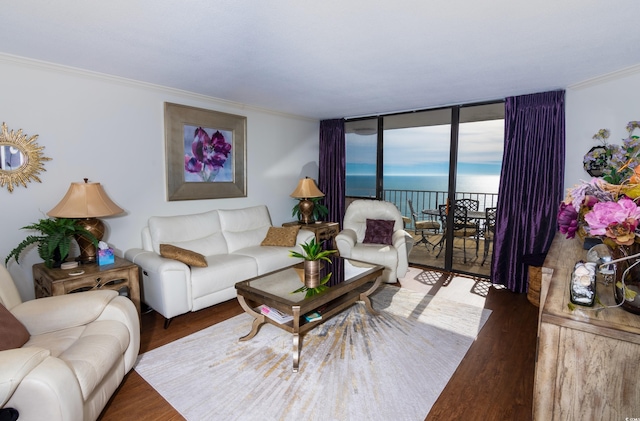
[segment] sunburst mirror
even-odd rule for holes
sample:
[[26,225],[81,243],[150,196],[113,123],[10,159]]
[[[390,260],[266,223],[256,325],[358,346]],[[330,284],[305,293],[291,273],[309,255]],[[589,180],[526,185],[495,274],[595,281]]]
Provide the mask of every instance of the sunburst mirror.
[[36,142],[38,135],[34,135],[29,138],[24,134],[21,129],[16,132],[8,130],[6,123],[2,123],[2,131],[0,135],[0,188],[4,187],[6,183],[9,192],[12,192],[15,186],[23,185],[26,189],[28,182],[34,181],[41,182],[38,175],[41,171],[45,171],[43,162],[51,160],[51,158],[45,157],[42,152],[44,146],[38,146]]

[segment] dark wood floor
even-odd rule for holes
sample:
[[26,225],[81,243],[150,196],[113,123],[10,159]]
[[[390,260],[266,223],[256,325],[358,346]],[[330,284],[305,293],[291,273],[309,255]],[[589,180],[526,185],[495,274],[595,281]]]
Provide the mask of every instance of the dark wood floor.
[[[531,420],[538,308],[528,302],[526,295],[490,288],[485,307],[494,311],[428,415],[425,420]],[[181,420],[185,419],[132,369],[101,415],[101,421],[134,419],[143,420]],[[175,318],[167,330],[163,328],[164,319],[153,311],[142,316],[141,353],[158,347],[241,313],[242,309],[235,299],[209,308]]]

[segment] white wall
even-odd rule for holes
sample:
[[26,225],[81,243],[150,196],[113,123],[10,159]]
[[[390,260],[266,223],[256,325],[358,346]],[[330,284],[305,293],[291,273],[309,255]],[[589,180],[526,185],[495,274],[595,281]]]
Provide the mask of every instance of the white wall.
[[[306,176],[317,178],[319,121],[277,113],[161,87],[84,72],[0,54],[0,120],[7,123],[10,130],[22,129],[27,136],[38,134],[37,144],[44,147],[44,155],[51,158],[40,175],[42,183],[32,182],[9,193],[6,188],[0,189],[1,216],[0,255],[2,263],[9,252],[30,233],[19,229],[41,218],[59,202],[72,182],[80,182],[86,177],[89,181],[101,183],[112,200],[126,211],[124,215],[103,219],[108,229],[105,240],[115,247],[120,256],[129,248],[141,246],[140,231],[150,216],[192,213],[221,208],[232,209],[261,204],[268,205],[274,226],[291,219],[291,210],[296,201],[288,196],[295,188],[299,178]],[[166,198],[166,182],[163,102],[171,102],[239,115],[247,116],[247,197],[240,198],[168,202]],[[22,255],[19,266],[12,260],[8,265],[24,300],[34,298],[31,265],[40,261],[36,249]]]
[[[621,140],[628,137],[626,126],[629,121],[640,120],[640,102],[638,98],[640,90],[640,65],[625,70],[597,78],[568,88],[566,92],[566,164],[564,184],[566,189],[574,186],[582,180],[588,180],[592,177],[583,169],[583,158],[590,148],[600,143],[591,138],[599,129],[608,129],[612,132],[607,143],[621,144]],[[633,134],[640,136],[640,130],[636,130]]]

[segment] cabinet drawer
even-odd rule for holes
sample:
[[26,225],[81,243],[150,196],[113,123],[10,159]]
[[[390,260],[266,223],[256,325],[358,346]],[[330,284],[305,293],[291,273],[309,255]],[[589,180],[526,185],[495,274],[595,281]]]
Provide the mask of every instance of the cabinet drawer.
[[98,273],[87,276],[80,275],[76,278],[69,278],[64,283],[56,285],[64,289],[58,293],[64,294],[68,293],[86,291],[93,289],[111,289],[118,290],[123,286],[128,285],[129,274],[127,270],[116,270],[103,273]]

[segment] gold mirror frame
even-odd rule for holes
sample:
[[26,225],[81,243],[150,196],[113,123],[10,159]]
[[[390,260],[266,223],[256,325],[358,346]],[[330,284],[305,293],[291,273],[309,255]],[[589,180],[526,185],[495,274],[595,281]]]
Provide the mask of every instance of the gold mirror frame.
[[42,152],[45,146],[38,146],[35,142],[39,135],[34,135],[27,139],[20,128],[16,134],[12,129],[9,133],[6,123],[2,122],[2,132],[0,135],[0,149],[4,149],[5,147],[17,149],[23,156],[23,161],[21,165],[15,169],[9,170],[4,169],[4,163],[0,161],[0,188],[7,184],[8,191],[12,192],[15,186],[22,184],[26,189],[27,183],[33,180],[41,182],[38,175],[41,171],[46,171],[42,162],[51,160],[51,158],[45,157]]

